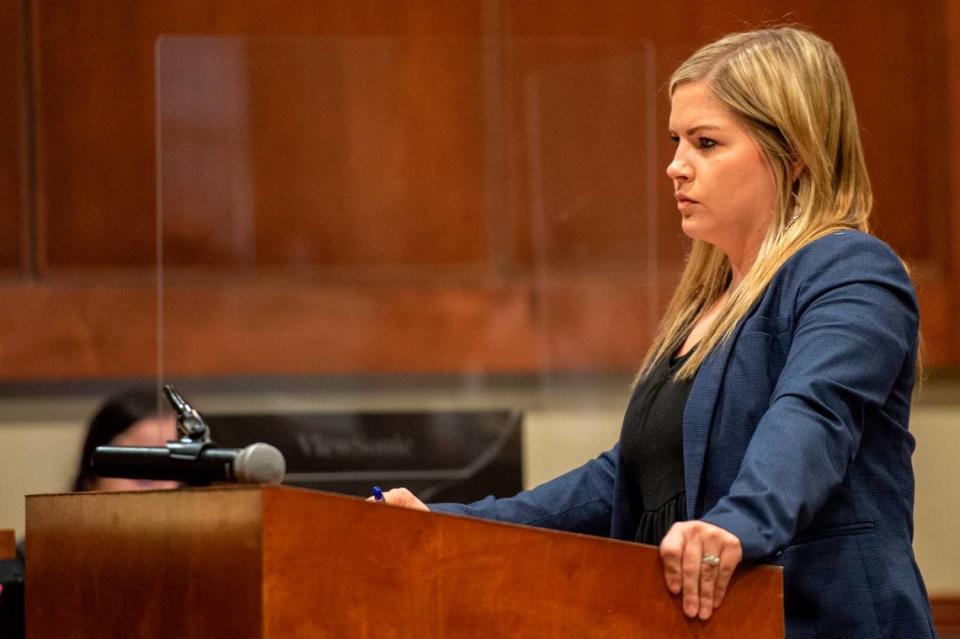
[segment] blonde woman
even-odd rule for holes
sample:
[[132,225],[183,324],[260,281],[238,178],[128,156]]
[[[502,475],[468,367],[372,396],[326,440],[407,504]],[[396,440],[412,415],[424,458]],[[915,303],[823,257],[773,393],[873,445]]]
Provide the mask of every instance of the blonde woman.
[[[433,510],[614,537],[660,545],[667,589],[681,598],[685,614],[707,620],[723,599],[731,575],[740,562],[767,562],[783,565],[788,637],[934,637],[927,599],[911,548],[914,479],[910,460],[914,442],[907,428],[917,360],[918,310],[912,283],[896,254],[867,232],[872,199],[851,93],[841,64],[830,44],[803,29],[781,28],[730,35],[696,52],[672,75],[669,129],[677,150],[666,172],[673,184],[683,233],[694,240],[688,263],[638,377],[617,446],[598,458],[546,484],[508,499],[489,498],[470,505],[434,504]],[[428,508],[403,488],[386,492],[387,503],[417,508]]]

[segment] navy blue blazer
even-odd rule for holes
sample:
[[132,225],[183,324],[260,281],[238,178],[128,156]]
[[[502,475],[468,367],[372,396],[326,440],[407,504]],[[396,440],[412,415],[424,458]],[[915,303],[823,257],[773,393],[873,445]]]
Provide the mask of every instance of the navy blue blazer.
[[[878,239],[859,232],[843,230],[811,243],[789,258],[750,313],[739,323],[730,339],[708,356],[695,378],[682,418],[687,515],[726,528],[741,540],[745,561],[783,565],[788,638],[837,637],[852,639],[935,637],[926,592],[912,552],[914,478],[911,463],[914,440],[907,428],[918,341],[918,307],[910,279],[893,251]],[[469,505],[433,504],[431,510],[631,540],[635,537],[638,514],[631,509],[627,480],[617,446],[587,464],[536,488],[505,499],[488,498]]]

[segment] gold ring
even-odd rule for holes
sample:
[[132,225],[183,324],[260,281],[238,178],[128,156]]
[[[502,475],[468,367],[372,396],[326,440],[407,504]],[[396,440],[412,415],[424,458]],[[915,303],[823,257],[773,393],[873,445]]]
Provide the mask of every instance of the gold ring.
[[712,554],[705,554],[702,558],[702,563],[715,567],[720,564],[720,559],[718,555]]

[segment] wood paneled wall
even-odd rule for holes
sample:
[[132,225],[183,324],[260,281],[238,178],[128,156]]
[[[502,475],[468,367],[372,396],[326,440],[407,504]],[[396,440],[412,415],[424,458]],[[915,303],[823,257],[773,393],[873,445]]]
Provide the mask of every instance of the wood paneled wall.
[[24,67],[23,52],[24,48],[22,16],[20,3],[8,0],[0,4],[0,239],[0,274],[15,273],[23,267],[22,261],[25,250],[24,226],[27,216],[23,191],[24,142],[23,137],[25,126],[23,119],[24,96],[23,91]]
[[960,137],[960,72],[958,0],[923,3],[711,2],[689,0],[671,3],[474,0],[459,2],[210,1],[9,2],[0,5],[0,272],[9,275],[0,285],[0,381],[151,375],[157,371],[156,243],[157,157],[161,158],[165,274],[164,358],[167,375],[537,372],[546,369],[601,371],[634,369],[642,356],[685,252],[664,170],[673,149],[665,132],[668,108],[662,87],[673,68],[697,47],[729,31],[783,20],[807,25],[834,43],[851,77],[876,195],[875,228],[913,267],[921,295],[928,367],[956,366],[960,355],[952,320],[959,301],[960,162],[948,151]]

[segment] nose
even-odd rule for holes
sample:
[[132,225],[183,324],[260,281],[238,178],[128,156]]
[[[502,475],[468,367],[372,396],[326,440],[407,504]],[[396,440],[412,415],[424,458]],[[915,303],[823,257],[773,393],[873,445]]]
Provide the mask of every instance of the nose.
[[674,181],[689,181],[692,177],[691,167],[681,159],[679,149],[672,160],[667,166],[666,173],[669,178]]

